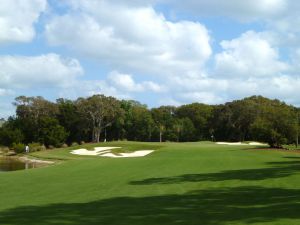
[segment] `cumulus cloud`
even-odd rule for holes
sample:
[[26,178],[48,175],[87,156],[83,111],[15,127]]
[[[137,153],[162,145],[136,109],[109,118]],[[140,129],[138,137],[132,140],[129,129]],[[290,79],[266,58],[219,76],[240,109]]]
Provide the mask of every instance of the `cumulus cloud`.
[[266,38],[264,38],[262,34],[252,31],[248,31],[237,38],[230,41],[222,41],[221,44],[223,51],[215,56],[216,66],[216,73],[220,76],[229,76],[238,77],[236,76],[249,77],[272,76],[277,75],[284,71],[288,69],[288,65],[280,60],[278,50],[271,45]]
[[186,21],[172,22],[167,20],[163,14],[157,12],[150,6],[132,6],[116,4],[110,1],[100,1],[93,0],[89,1],[69,1],[71,12],[61,16],[54,17],[46,26],[46,36],[49,43],[53,45],[63,45],[75,51],[104,63],[108,64],[115,69],[121,70],[125,68],[144,73],[171,74],[175,72],[180,73],[190,70],[200,70],[211,55],[210,37],[206,27],[197,22]]
[[280,99],[285,101],[290,104],[299,105],[299,100],[300,95],[298,91],[300,87],[300,77],[295,77],[284,75],[280,76],[276,76],[269,78],[251,78],[244,80],[235,79],[230,81],[231,85],[230,89],[227,90],[228,99],[242,98],[246,96],[255,95],[262,95],[266,97]]
[[66,90],[62,89],[60,93],[60,96],[74,99],[80,97],[85,96],[89,96],[97,94],[102,94],[116,97],[120,99],[127,99],[134,98],[136,94],[147,93],[163,93],[167,91],[163,85],[160,85],[152,81],[148,81],[136,82],[133,77],[133,75],[129,74],[121,73],[117,71],[111,71],[105,79],[91,80],[90,81],[84,80],[77,80],[71,87]]
[[184,79],[182,83],[178,82],[169,83],[169,88],[173,91],[169,93],[168,97],[162,98],[163,99],[162,103],[167,103],[173,102],[177,104],[184,104],[194,102],[200,102],[210,104],[220,104],[228,101],[242,98],[253,95],[262,95],[266,97],[280,99],[285,101],[290,104],[299,105],[300,92],[298,91],[300,87],[300,76],[282,75],[269,77],[252,77],[248,78],[230,77],[225,79],[221,78],[210,78],[206,77],[195,79]]
[[0,98],[1,96],[5,96],[12,95],[14,93],[13,90],[9,89],[0,88]]
[[99,94],[103,94],[107,96],[113,96],[120,99],[128,99],[133,97],[127,91],[126,93],[113,86],[108,84],[106,80],[83,80],[79,81],[79,79],[76,83],[75,81],[72,86],[67,89],[61,89],[58,95],[62,98],[75,99],[79,97],[85,97],[94,95]]
[[198,15],[202,15],[225,16],[229,17],[243,21],[250,21],[267,18],[278,16],[282,14],[286,10],[287,6],[287,0],[242,0],[244,1],[228,0],[224,1],[220,0],[209,0],[211,1],[203,0],[189,0],[181,1],[169,0],[168,3],[173,5],[179,10],[186,10],[194,13]]
[[[292,4],[294,8],[297,4],[297,1],[291,0],[242,0],[244,1],[228,0],[224,1],[220,0],[187,0],[183,1],[173,0],[111,0],[109,1],[118,4],[138,6],[160,5],[164,4],[172,8],[172,10],[181,11],[179,12],[186,11],[197,15],[204,16],[224,16],[229,17],[243,21],[250,21],[262,19],[266,19],[272,17],[277,17],[281,15],[291,8]],[[74,2],[76,0],[70,0]]]
[[[197,101],[212,104],[221,103],[246,96],[259,94],[273,98],[279,98],[293,104],[299,104],[300,92],[299,64],[300,54],[299,45],[300,3],[292,0],[246,0],[242,1],[230,0],[226,1],[216,0],[188,0],[184,1],[166,0],[67,0],[65,1],[49,1],[50,6],[58,3],[64,10],[56,11],[57,4],[52,10],[53,14],[45,20],[44,33],[48,44],[66,48],[70,54],[75,53],[85,61],[94,60],[101,66],[113,72],[97,76],[88,74],[78,77],[85,73],[78,60],[62,57],[56,54],[48,54],[37,56],[0,56],[0,98],[10,98],[21,90],[25,93],[37,87],[55,89],[57,97],[74,98],[96,94],[110,95],[122,99],[142,99],[147,94],[158,101],[151,105],[164,104],[179,105]],[[0,43],[31,41],[35,35],[34,25],[47,7],[47,0],[4,0],[0,7]],[[242,22],[258,22],[265,31],[248,31],[230,40],[220,40],[220,51],[213,54],[211,45],[212,33],[202,23],[194,21],[204,16],[229,17]],[[191,21],[176,18],[176,13],[185,11],[197,16]],[[156,10],[155,4],[165,4],[166,10],[161,10],[166,13],[174,12],[175,16],[171,21],[168,16]],[[147,97],[141,102],[149,103]]]
[[38,19],[41,13],[45,11],[47,6],[47,0],[2,0],[0,8],[0,44],[14,42],[29,42],[34,38],[35,34],[34,24]]
[[64,58],[56,54],[45,54],[47,55],[33,56],[0,56],[0,69],[1,67],[0,76],[0,88],[4,89],[21,88],[25,89],[35,87],[33,88],[52,87],[66,87],[72,84],[72,80],[73,82],[77,76],[83,74],[83,70],[78,60],[72,59]]
[[[111,70],[115,70],[104,79],[94,82],[86,82],[86,89],[88,93],[101,93],[128,98],[134,98],[138,93],[147,92],[157,92],[161,98],[160,103],[174,103],[175,105],[197,101],[213,104],[247,96],[257,94],[284,99],[291,103],[297,102],[297,96],[294,92],[299,87],[298,68],[299,51],[295,47],[290,57],[282,57],[280,48],[293,40],[296,46],[300,43],[296,31],[291,31],[290,23],[296,25],[299,17],[296,12],[300,5],[294,1],[288,0],[251,0],[240,1],[230,0],[226,1],[214,0],[209,1],[201,0],[188,0],[184,1],[166,0],[159,0],[123,1],[117,0],[87,1],[67,0],[69,9],[65,14],[54,16],[46,25],[45,34],[49,44],[57,46],[65,46],[75,52],[79,53],[83,56],[95,59],[102,64],[106,63]],[[176,20],[170,21],[165,16],[154,9],[154,4],[166,4],[170,10],[177,12],[181,11],[191,12],[199,16],[219,16],[229,17],[244,22],[261,22],[268,31],[259,32],[255,31],[248,31],[231,40],[224,40],[220,42],[221,50],[212,57],[211,41],[210,33],[205,26],[198,22]],[[148,75],[156,75],[161,82],[145,81]],[[132,74],[140,74],[145,77],[137,82]],[[129,74],[116,72],[117,71],[128,71]],[[210,65],[206,63],[212,58]]]
[[132,75],[119,73],[118,71],[112,71],[108,76],[108,83],[114,87],[122,91],[133,92],[142,92],[146,91],[157,92],[161,92],[165,91],[165,87],[162,86],[155,83],[151,81],[144,81],[140,83],[136,83],[133,78]]

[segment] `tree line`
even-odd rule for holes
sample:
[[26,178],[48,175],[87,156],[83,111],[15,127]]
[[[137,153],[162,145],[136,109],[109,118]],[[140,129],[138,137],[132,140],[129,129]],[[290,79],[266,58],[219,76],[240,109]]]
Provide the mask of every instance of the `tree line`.
[[210,105],[199,103],[195,103],[179,106],[162,106],[150,109],[145,105],[133,100],[119,100],[115,98],[102,95],[96,95],[86,98],[79,98],[73,101],[61,98],[53,102],[47,100],[42,97],[32,97],[20,96],[15,99],[16,115],[8,118],[0,129],[0,145],[10,147],[16,144],[40,143],[48,147],[52,146],[59,147],[65,144],[119,140],[144,141],[169,141],[180,142],[210,140],[215,141],[247,141],[254,140],[268,143],[273,147],[280,147],[284,144],[298,143],[299,121],[299,109],[278,100],[273,100],[260,96],[254,96],[218,105]]

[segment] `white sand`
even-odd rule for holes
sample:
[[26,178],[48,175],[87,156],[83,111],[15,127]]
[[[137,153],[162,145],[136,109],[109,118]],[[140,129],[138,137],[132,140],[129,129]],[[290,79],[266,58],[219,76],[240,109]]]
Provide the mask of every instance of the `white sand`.
[[225,145],[255,145],[253,146],[258,145],[267,145],[262,143],[256,142],[245,143],[239,142],[216,142],[216,144]]
[[79,149],[71,151],[72,154],[81,155],[87,155],[96,156],[103,153],[110,152],[109,150],[114,149],[121,148],[119,147],[97,147],[93,148],[96,150]]
[[81,155],[96,156],[106,157],[117,158],[139,157],[142,157],[147,155],[153,152],[153,150],[143,150],[127,153],[118,153],[117,155],[112,153],[111,150],[114,149],[121,148],[119,147],[95,147],[95,150],[79,149],[71,151],[71,154]]
[[248,145],[248,144],[240,142],[216,142],[216,144],[225,145]]
[[99,156],[105,157],[120,158],[139,157],[143,157],[153,152],[153,150],[141,150],[137,151],[128,153],[120,153],[117,155],[110,153],[106,153]]
[[263,143],[257,142],[250,142],[249,145],[257,145],[255,146],[262,145],[268,145]]

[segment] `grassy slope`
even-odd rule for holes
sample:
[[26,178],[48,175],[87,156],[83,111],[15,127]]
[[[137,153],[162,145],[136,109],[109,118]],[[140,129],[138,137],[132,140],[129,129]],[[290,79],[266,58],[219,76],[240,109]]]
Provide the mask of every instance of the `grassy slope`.
[[244,150],[248,146],[221,146],[208,143],[164,144],[159,148],[158,144],[125,142],[106,143],[107,146],[126,146],[127,150],[148,149],[159,149],[145,158],[125,158],[117,159],[94,157],[74,156],[69,154],[70,149],[41,152],[34,154],[44,158],[67,159],[57,165],[36,169],[6,173],[0,173],[0,224],[14,225],[21,224],[45,225],[50,224],[80,224],[145,225],[176,224],[181,225],[208,224],[300,224],[300,154],[271,151]]

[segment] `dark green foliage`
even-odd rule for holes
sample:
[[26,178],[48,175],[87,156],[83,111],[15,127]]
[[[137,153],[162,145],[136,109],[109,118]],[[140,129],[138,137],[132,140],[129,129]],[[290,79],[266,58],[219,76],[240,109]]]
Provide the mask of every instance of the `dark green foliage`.
[[273,147],[280,147],[284,144],[294,143],[298,136],[297,131],[299,124],[297,117],[296,108],[295,108],[277,100],[272,100],[259,96],[252,96],[252,97],[241,100],[231,102],[224,105],[217,106],[214,111],[214,116],[212,120],[212,129],[217,140],[234,141],[256,140],[268,143]]
[[8,146],[12,146],[13,143],[20,143],[24,141],[24,136],[20,129],[14,128],[12,128],[4,126],[5,127],[0,128],[0,145]]
[[297,122],[295,120],[297,117],[295,110],[291,107],[285,104],[278,101],[269,102],[269,105],[260,108],[259,114],[251,126],[251,133],[253,137],[257,140],[266,142],[272,147],[280,147],[284,144],[289,144],[295,142],[298,126]]
[[191,119],[186,117],[186,118],[181,119],[181,125],[182,125],[181,129],[180,136],[179,140],[182,141],[194,141],[198,139],[197,134],[198,134],[196,129]]
[[57,102],[58,107],[59,111],[57,115],[57,119],[58,119],[60,125],[64,127],[64,128],[69,134],[68,138],[67,138],[66,142],[70,144],[74,141],[78,142],[82,140],[87,140],[88,138],[87,132],[83,132],[88,129],[88,126],[86,126],[87,122],[80,115],[74,102],[69,100],[63,99],[58,99]]
[[120,140],[147,141],[169,141],[180,142],[205,140],[224,141],[259,141],[268,143],[273,147],[280,147],[284,144],[298,143],[299,125],[299,109],[276,100],[272,100],[259,96],[254,96],[240,100],[229,102],[223,105],[212,106],[199,103],[194,103],[178,107],[170,106],[163,106],[149,110],[146,105],[130,100],[118,100],[112,97],[107,97],[103,95],[96,95],[86,98],[80,98],[75,101],[64,99],[58,99],[55,104],[40,97],[29,97],[21,96],[16,99],[16,117],[10,117],[0,129],[0,145],[10,146],[14,143],[26,143],[39,142],[43,145],[59,147],[64,143],[71,145],[73,143]]
[[162,106],[158,108],[153,108],[151,111],[153,120],[154,120],[156,127],[154,134],[154,140],[159,141],[174,141],[177,139],[177,135],[175,129],[174,131],[175,117],[175,113],[176,107],[172,106]]
[[129,140],[133,140],[150,141],[151,139],[153,130],[155,125],[150,112],[144,107],[137,106],[133,106],[131,109],[131,119],[130,123],[127,123],[127,129],[128,133],[127,138]]
[[24,153],[25,151],[25,145],[21,143],[13,143],[12,145],[12,149],[17,153]]
[[39,141],[40,143],[44,143],[47,146],[52,145],[56,147],[58,147],[65,142],[66,138],[68,135],[64,128],[61,125],[60,126],[57,119],[46,117],[44,117],[39,120]]
[[177,108],[176,113],[179,118],[189,118],[191,121],[194,127],[194,138],[197,140],[207,140],[210,138],[209,125],[212,115],[213,106],[197,103],[192,103],[194,104],[184,105]]
[[101,134],[103,130],[112,125],[123,112],[119,101],[113,97],[107,97],[103,95],[94,95],[87,98],[81,98],[77,99],[76,104],[77,108],[80,113],[80,115],[86,119],[89,126],[89,130],[92,134],[91,136],[93,142],[100,142]]

